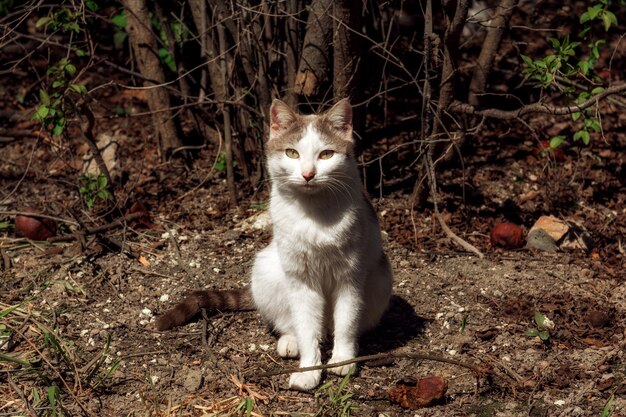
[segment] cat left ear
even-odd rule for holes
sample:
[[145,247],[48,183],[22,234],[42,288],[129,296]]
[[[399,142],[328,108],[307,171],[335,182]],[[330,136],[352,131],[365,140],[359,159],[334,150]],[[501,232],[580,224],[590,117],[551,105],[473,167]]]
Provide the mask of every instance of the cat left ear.
[[326,112],[325,116],[326,118],[334,128],[340,131],[351,140],[352,128],[352,108],[349,102],[349,100],[344,98],[335,104],[331,109]]
[[270,108],[270,132],[278,132],[284,129],[297,120],[297,116],[296,115],[287,104],[280,100],[276,99],[274,99]]

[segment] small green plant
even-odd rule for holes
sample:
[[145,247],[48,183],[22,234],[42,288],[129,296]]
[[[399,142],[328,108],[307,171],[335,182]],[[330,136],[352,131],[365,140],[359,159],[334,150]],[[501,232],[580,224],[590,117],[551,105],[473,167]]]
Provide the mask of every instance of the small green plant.
[[463,334],[465,330],[467,325],[468,319],[468,313],[464,314],[462,318],[459,332]]
[[[71,57],[78,58],[88,56],[88,52],[80,47],[81,43],[74,40],[85,30],[86,21],[84,7],[76,7],[72,8],[64,7],[51,8],[51,14],[39,19],[35,25],[37,29],[54,32],[69,33],[68,54],[55,64],[48,67],[42,87],[39,91],[39,104],[33,116],[34,120],[41,122],[43,127],[51,132],[53,136],[59,136],[65,131],[68,120],[75,116],[76,112],[74,94],[83,95],[87,93],[86,87],[76,81],[78,71],[76,65],[71,61]],[[93,10],[97,9],[97,4],[92,0],[84,3],[88,9]],[[81,45],[87,45],[86,39]]]
[[79,192],[87,208],[91,210],[97,201],[99,200],[103,201],[112,200],[112,194],[109,188],[107,177],[103,174],[99,174],[97,177],[92,174],[84,174],[79,177]]
[[[214,165],[215,170],[219,172],[221,172],[225,171],[227,166],[226,153],[224,152],[220,152]],[[233,167],[237,167],[237,162],[233,160]]]
[[[617,16],[609,10],[613,0],[596,0],[578,19],[583,28],[576,36],[577,40],[571,41],[568,34],[562,39],[550,38],[552,49],[550,54],[540,59],[533,59],[525,55],[520,55],[525,65],[524,71],[526,78],[530,80],[538,87],[542,89],[555,89],[570,96],[575,95],[571,98],[570,105],[581,104],[605,89],[600,85],[603,81],[596,73],[594,69],[601,54],[601,48],[606,45],[605,39],[592,39],[592,32],[596,22],[600,22],[605,32],[618,25]],[[601,133],[602,129],[599,118],[595,113],[593,108],[589,107],[582,111],[572,113],[571,117],[577,124],[576,130],[572,137],[572,141],[580,141],[587,145],[591,142],[592,133]],[[549,147],[553,150],[565,142],[566,136],[558,135],[551,138]],[[576,82],[581,78],[588,85],[582,86]],[[620,4],[624,4],[624,0],[620,0]]]
[[254,398],[250,396],[243,398],[241,401],[235,409],[231,414],[232,415],[241,415],[243,412],[246,417],[250,417],[254,408],[255,402],[254,403]]
[[603,408],[601,412],[600,417],[612,417],[615,410],[614,400],[616,398],[612,395],[607,401]]
[[74,76],[77,70],[76,66],[71,63],[67,58],[62,58],[57,64],[49,67],[47,71],[49,90],[40,89],[39,92],[40,103],[35,112],[33,119],[42,123],[43,127],[51,131],[54,136],[60,136],[66,128],[68,115],[73,113],[69,105],[68,95],[74,93],[81,94],[86,94],[87,90],[84,85],[72,82],[70,78]]
[[347,389],[347,385],[355,369],[354,365],[347,374],[342,379],[338,386],[335,387],[334,381],[330,381],[320,386],[314,395],[320,407],[315,416],[334,417],[350,417],[354,411],[358,409],[350,400],[354,394]]
[[530,337],[539,337],[545,345],[549,344],[550,340],[550,336],[549,329],[554,328],[554,323],[550,320],[544,315],[538,311],[535,311],[534,315],[534,319],[535,327],[530,329],[525,334]]

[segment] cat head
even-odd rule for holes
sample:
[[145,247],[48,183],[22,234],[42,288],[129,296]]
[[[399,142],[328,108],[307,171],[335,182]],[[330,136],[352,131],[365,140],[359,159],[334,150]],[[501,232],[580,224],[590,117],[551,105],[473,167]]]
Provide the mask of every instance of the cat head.
[[326,189],[335,189],[355,175],[354,170],[355,164],[353,155],[354,143],[352,131],[352,109],[347,99],[343,99],[323,114],[315,115],[301,115],[296,113],[288,106],[280,100],[274,100],[270,109],[270,132],[266,147],[268,159],[268,168],[273,181],[279,185],[295,190],[311,193]]

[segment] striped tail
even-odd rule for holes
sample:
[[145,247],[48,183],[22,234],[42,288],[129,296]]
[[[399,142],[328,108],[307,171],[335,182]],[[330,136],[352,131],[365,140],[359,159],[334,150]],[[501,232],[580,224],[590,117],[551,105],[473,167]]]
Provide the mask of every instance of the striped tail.
[[242,289],[218,291],[210,290],[203,290],[195,291],[181,302],[171,309],[167,311],[157,318],[156,323],[156,329],[160,331],[166,330],[186,324],[204,309],[211,311],[221,310],[226,311],[239,311],[254,310],[255,306],[253,301],[251,292],[249,288],[242,288]]

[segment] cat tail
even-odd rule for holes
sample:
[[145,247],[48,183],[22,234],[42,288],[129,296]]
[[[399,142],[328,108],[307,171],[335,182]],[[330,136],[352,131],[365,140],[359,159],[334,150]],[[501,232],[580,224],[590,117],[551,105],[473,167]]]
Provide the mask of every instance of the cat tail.
[[155,323],[156,329],[160,331],[167,330],[187,323],[203,309],[211,311],[221,310],[226,311],[238,311],[253,310],[256,308],[253,301],[250,289],[247,287],[241,289],[217,291],[218,290],[203,290],[195,291],[174,307],[158,317]]

